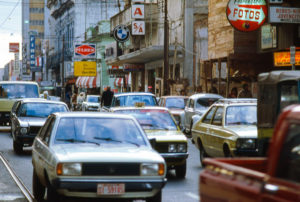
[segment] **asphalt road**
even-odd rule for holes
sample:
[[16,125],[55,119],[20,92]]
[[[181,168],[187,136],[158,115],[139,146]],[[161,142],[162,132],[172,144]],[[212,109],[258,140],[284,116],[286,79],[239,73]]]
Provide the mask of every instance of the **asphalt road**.
[[[182,180],[176,179],[174,171],[170,171],[167,176],[168,180],[168,184],[164,187],[163,192],[163,202],[183,202],[181,201],[190,202],[199,202],[198,185],[199,174],[201,171],[199,160],[199,153],[195,146],[189,140],[189,156],[187,164],[187,173],[186,178]],[[26,148],[24,154],[20,155],[15,154],[12,148],[12,139],[9,133],[0,132],[0,151],[7,160],[11,166],[27,188],[32,192],[32,173],[31,152],[31,148]]]

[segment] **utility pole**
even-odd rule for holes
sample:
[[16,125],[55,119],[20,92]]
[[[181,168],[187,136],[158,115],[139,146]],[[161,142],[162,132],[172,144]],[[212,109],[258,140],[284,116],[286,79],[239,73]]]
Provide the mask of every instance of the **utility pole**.
[[65,101],[65,84],[64,71],[65,73],[64,68],[64,47],[65,45],[64,36],[63,34],[62,47],[62,69],[61,78],[62,76],[61,81],[61,86],[62,84],[61,91],[61,97],[62,101]]
[[163,87],[164,85],[163,91],[164,89],[163,95],[168,95],[170,94],[169,89],[168,83],[169,71],[169,35],[168,18],[168,2],[169,1],[165,0],[165,6],[164,27],[164,76]]

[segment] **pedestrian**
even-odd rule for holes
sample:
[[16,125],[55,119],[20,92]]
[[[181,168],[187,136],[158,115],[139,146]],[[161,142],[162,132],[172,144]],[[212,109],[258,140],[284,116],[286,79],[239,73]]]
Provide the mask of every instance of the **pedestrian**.
[[75,110],[77,103],[77,94],[78,93],[74,92],[71,98],[71,106],[72,110]]
[[148,91],[149,93],[153,93],[153,89],[152,86],[148,86]]
[[85,99],[85,93],[84,92],[80,92],[79,96],[77,96],[77,106],[80,108]]
[[70,108],[71,104],[71,92],[72,91],[68,90],[65,96],[65,101],[68,107]]
[[217,88],[213,86],[209,91],[209,93],[218,94],[218,92]]
[[238,91],[236,87],[234,87],[231,89],[231,93],[229,94],[229,98],[237,98],[238,92]]
[[238,97],[239,98],[252,98],[252,94],[249,90],[248,87],[249,87],[247,83],[243,84],[243,89],[239,92]]
[[110,89],[110,86],[107,86],[106,90],[102,93],[101,100],[101,106],[108,107],[110,107],[112,100],[112,99],[114,95],[114,91],[113,93]]

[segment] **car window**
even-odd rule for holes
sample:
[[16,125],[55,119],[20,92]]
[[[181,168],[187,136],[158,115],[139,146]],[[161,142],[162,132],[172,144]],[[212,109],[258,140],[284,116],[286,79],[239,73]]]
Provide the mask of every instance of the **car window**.
[[191,99],[189,104],[189,108],[194,108],[194,101],[195,100]]
[[118,110],[117,113],[129,114],[130,115],[134,116],[138,121],[139,122],[143,129],[147,130],[177,130],[177,127],[171,115],[167,110],[155,109],[133,109],[131,110]]
[[257,106],[255,105],[238,105],[234,106],[231,106],[227,107],[226,112],[225,121],[225,125],[229,125],[227,126],[234,125],[257,125]]
[[183,109],[184,109],[185,105],[186,99],[182,98],[170,98],[166,99],[166,105],[164,105],[168,108]]
[[12,113],[16,113],[17,110],[19,106],[20,102],[21,101],[16,101],[13,106],[11,111]]
[[214,116],[212,124],[215,125],[220,125],[218,126],[222,125],[222,121],[223,113],[224,108],[222,107],[218,107]]
[[210,124],[211,122],[211,120],[213,116],[216,109],[215,105],[214,107],[212,107],[204,117],[202,122],[205,123]]
[[47,117],[51,114],[57,112],[64,112],[68,111],[67,107],[66,106],[62,104],[50,103],[24,103],[18,112],[18,116],[25,117],[39,117],[43,118]]
[[280,153],[280,157],[278,161],[277,176],[284,179],[295,182],[300,183],[300,130],[300,124],[292,124],[289,128],[287,136],[283,145],[282,151]]
[[49,145],[50,138],[53,127],[55,122],[55,118],[53,117],[52,116],[49,120],[49,124],[48,127],[45,128],[45,132],[43,138],[42,136],[42,141],[47,145]]
[[141,102],[145,103],[145,106],[154,106],[158,105],[155,97],[151,95],[123,95],[125,96],[121,96],[115,97],[113,104],[113,106],[134,106],[136,102]]
[[219,98],[199,98],[198,100],[197,98],[196,105],[196,109],[203,110],[207,109],[215,102],[219,100]]
[[126,143],[138,145],[146,145],[146,141],[143,136],[137,125],[133,120],[129,119],[110,118],[86,117],[69,117],[67,118],[61,118],[56,131],[55,139],[54,144],[68,144],[89,143],[102,144],[106,143],[111,144],[115,144]]

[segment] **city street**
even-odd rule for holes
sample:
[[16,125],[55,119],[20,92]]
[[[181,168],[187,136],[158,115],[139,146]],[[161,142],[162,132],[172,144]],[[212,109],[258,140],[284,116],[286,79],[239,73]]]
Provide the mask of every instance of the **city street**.
[[[179,180],[175,178],[175,173],[169,171],[168,178],[168,182],[163,190],[162,201],[167,202],[181,202],[179,201],[194,202],[199,201],[198,188],[198,179],[201,169],[199,161],[199,155],[198,151],[189,139],[189,154],[187,172],[186,178],[183,180]],[[16,173],[23,182],[28,189],[32,192],[32,173],[31,152],[31,148],[25,149],[24,155],[17,155],[13,152],[12,145],[12,139],[9,133],[0,132],[0,151],[10,164]]]

